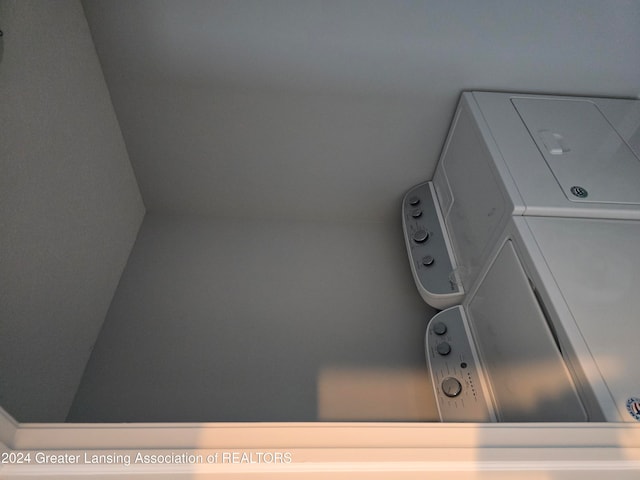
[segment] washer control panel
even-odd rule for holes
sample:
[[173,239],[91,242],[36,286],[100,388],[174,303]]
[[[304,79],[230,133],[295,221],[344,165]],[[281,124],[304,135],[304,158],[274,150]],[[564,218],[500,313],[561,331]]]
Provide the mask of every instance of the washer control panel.
[[[437,308],[445,308],[450,305],[457,304],[464,293],[453,272],[455,267],[447,243],[445,230],[439,214],[434,190],[431,182],[426,182],[411,189],[404,197],[402,210],[405,241],[413,275],[419,291],[428,303]],[[432,294],[437,298],[434,304]]]
[[495,415],[487,400],[486,389],[475,350],[470,340],[470,335],[462,307],[456,306],[443,311],[434,316],[428,324],[425,343],[426,356],[432,380],[441,420],[448,422],[488,422],[495,421]]

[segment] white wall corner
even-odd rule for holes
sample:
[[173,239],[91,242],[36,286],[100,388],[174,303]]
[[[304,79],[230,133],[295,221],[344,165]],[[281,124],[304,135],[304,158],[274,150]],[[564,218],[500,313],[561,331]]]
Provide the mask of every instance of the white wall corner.
[[16,432],[19,425],[12,416],[0,407],[0,453],[9,450],[13,445]]

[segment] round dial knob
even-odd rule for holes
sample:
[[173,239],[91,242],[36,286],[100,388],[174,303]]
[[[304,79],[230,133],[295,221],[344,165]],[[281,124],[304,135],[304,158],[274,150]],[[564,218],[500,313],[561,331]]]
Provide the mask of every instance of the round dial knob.
[[448,355],[451,351],[451,347],[449,343],[445,342],[442,342],[437,345],[436,349],[439,354],[444,356]]
[[447,332],[447,328],[445,324],[441,322],[434,323],[433,330],[436,335],[442,335],[446,333]]
[[428,255],[422,258],[422,263],[423,265],[428,267],[434,264],[434,258],[430,255]]
[[441,386],[444,394],[449,397],[455,397],[459,395],[462,390],[462,386],[460,382],[456,378],[452,377],[446,377],[442,382]]
[[421,202],[420,201],[419,197],[415,196],[413,196],[408,199],[409,204],[413,206],[417,205]]
[[419,208],[415,209],[414,209],[411,214],[413,218],[418,218],[422,216],[422,210]]
[[422,243],[426,241],[429,237],[429,233],[425,230],[421,229],[414,232],[413,237],[412,237],[414,241],[418,243]]

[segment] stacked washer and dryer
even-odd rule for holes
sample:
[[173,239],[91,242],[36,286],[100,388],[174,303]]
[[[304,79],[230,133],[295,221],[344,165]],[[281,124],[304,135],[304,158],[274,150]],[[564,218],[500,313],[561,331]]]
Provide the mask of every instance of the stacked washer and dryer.
[[441,420],[482,422],[585,421],[640,421],[640,349],[637,342],[640,329],[640,101],[636,100],[469,92],[462,95],[433,180],[416,186],[405,195],[402,207],[403,228],[411,268],[418,290],[426,302],[441,310],[427,325],[425,349]]

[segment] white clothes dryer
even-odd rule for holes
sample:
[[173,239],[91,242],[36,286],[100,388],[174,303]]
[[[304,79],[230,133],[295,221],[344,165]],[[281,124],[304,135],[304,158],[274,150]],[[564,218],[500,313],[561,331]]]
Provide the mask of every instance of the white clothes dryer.
[[640,351],[637,332],[640,327],[640,222],[630,220],[515,216],[510,219],[491,252],[489,261],[479,274],[478,280],[461,305],[444,310],[432,318],[427,328],[425,348],[441,419],[445,421],[504,421],[508,422],[583,421],[640,422]]
[[489,253],[512,216],[535,216],[640,220],[640,100],[550,96],[481,92],[463,93],[432,181],[418,185],[406,193],[402,205],[403,229],[412,272],[419,291],[426,303],[440,309],[460,303],[488,258]]

